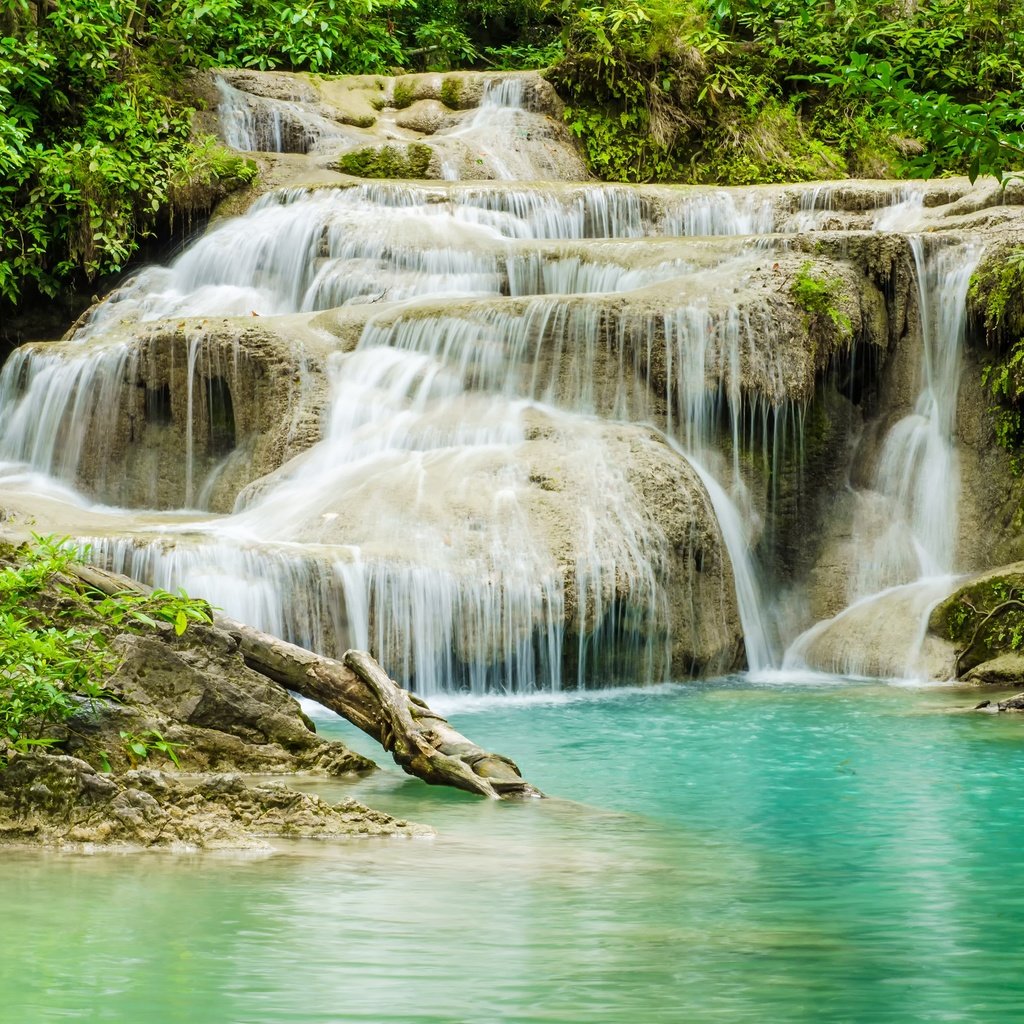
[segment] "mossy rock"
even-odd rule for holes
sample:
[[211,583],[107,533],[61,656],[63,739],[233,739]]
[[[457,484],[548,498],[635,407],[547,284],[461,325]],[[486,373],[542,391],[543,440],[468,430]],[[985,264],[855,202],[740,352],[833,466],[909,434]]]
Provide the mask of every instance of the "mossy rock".
[[403,81],[399,80],[395,82],[390,105],[396,109],[404,109],[411,105],[415,99],[414,88],[409,84]]
[[1024,335],[1024,247],[1004,242],[988,247],[971,280],[968,298],[970,313],[984,324],[990,339],[1000,342],[1012,341]]
[[185,214],[211,210],[221,199],[255,182],[259,173],[258,165],[252,160],[224,147],[210,136],[193,146],[186,162],[171,176],[168,192],[171,207],[177,212]]
[[1024,682],[1024,653],[1014,653],[1004,654],[975,666],[965,675],[965,681],[985,686],[1018,687]]
[[464,95],[463,83],[461,79],[456,77],[446,77],[442,82],[440,92],[440,99],[448,108],[453,110],[466,109],[473,106]]
[[[1024,650],[1024,561],[980,575],[970,581],[937,606],[930,616],[929,627],[932,632],[952,642],[961,652],[958,668],[961,674],[981,664],[1008,653]],[[1020,606],[1010,603],[1019,600]]]
[[974,321],[984,325],[987,344],[992,353],[991,360],[982,369],[982,386],[995,403],[991,410],[996,443],[1011,454],[1011,469],[1015,476],[1024,475],[1024,246],[1001,243],[987,249],[972,278],[968,295],[969,311]]
[[337,169],[344,173],[359,177],[378,179],[413,179],[426,177],[432,154],[430,147],[421,143],[413,143],[403,147],[388,145],[377,147],[368,147],[343,154],[338,160]]
[[365,129],[372,128],[377,122],[377,117],[367,114],[365,115],[344,115],[339,118],[340,123],[351,126]]

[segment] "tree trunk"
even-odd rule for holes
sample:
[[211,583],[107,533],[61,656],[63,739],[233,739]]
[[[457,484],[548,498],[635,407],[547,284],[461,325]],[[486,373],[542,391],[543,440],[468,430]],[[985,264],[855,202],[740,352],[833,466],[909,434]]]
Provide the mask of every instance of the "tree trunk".
[[[382,744],[403,770],[432,784],[448,785],[494,799],[537,797],[544,795],[523,779],[515,763],[501,755],[487,752],[455,730],[443,717],[432,711],[422,699],[398,686],[368,652],[349,650],[341,661],[324,657],[219,614],[214,616],[215,626],[234,637],[248,667],[333,711]],[[125,576],[91,566],[74,564],[67,569],[82,582],[107,595],[126,591],[147,592],[149,588]]]

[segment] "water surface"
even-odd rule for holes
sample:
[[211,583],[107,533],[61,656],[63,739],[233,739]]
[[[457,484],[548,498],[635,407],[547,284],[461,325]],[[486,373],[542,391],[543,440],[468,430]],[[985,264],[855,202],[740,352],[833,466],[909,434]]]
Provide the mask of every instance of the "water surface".
[[[8,936],[0,966],[0,1021],[287,1022],[567,1022],[1017,1022],[1024,1013],[1024,887],[1016,861],[1024,839],[1024,719],[945,713],[973,701],[969,693],[818,680],[801,684],[742,680],[570,698],[449,703],[454,722],[479,743],[515,756],[534,783],[563,799],[497,806],[410,780],[393,769],[356,785],[307,783],[328,794],[349,795],[438,828],[437,839],[289,844],[273,856],[5,854],[0,862]],[[321,724],[368,750],[345,725]]]

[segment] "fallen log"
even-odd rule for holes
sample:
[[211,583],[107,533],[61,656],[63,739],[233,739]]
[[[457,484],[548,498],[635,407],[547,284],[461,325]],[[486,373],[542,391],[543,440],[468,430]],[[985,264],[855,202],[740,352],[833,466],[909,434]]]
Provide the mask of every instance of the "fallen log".
[[[541,797],[542,793],[523,779],[515,763],[501,755],[485,751],[456,730],[419,697],[400,687],[366,651],[349,650],[341,661],[327,658],[220,614],[214,614],[214,625],[233,637],[248,667],[333,711],[378,741],[404,771],[434,785],[447,785],[494,799]],[[90,565],[74,564],[66,570],[86,585],[108,596],[127,591],[147,593],[151,589],[131,578]]]

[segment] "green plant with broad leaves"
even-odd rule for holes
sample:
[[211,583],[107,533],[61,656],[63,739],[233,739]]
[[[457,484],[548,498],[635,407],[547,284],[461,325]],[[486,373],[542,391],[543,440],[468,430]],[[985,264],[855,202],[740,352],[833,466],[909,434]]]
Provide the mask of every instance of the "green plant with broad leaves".
[[[145,595],[128,591],[108,597],[83,587],[68,570],[79,554],[66,538],[36,537],[30,546],[3,549],[0,565],[0,737],[16,750],[55,743],[52,730],[98,699],[110,698],[103,685],[118,663],[108,639],[118,632],[165,628],[180,637],[192,623],[210,623],[213,615],[207,603],[188,597],[182,590],[175,594],[160,590]],[[162,736],[149,746],[165,753]]]
[[[151,754],[158,753],[163,755],[173,762],[176,767],[180,767],[179,751],[184,748],[184,744],[168,741],[157,729],[149,729],[137,733],[121,729],[119,733],[125,753],[132,767],[136,767],[140,763],[149,759]],[[107,770],[109,770],[109,760],[107,760]]]

